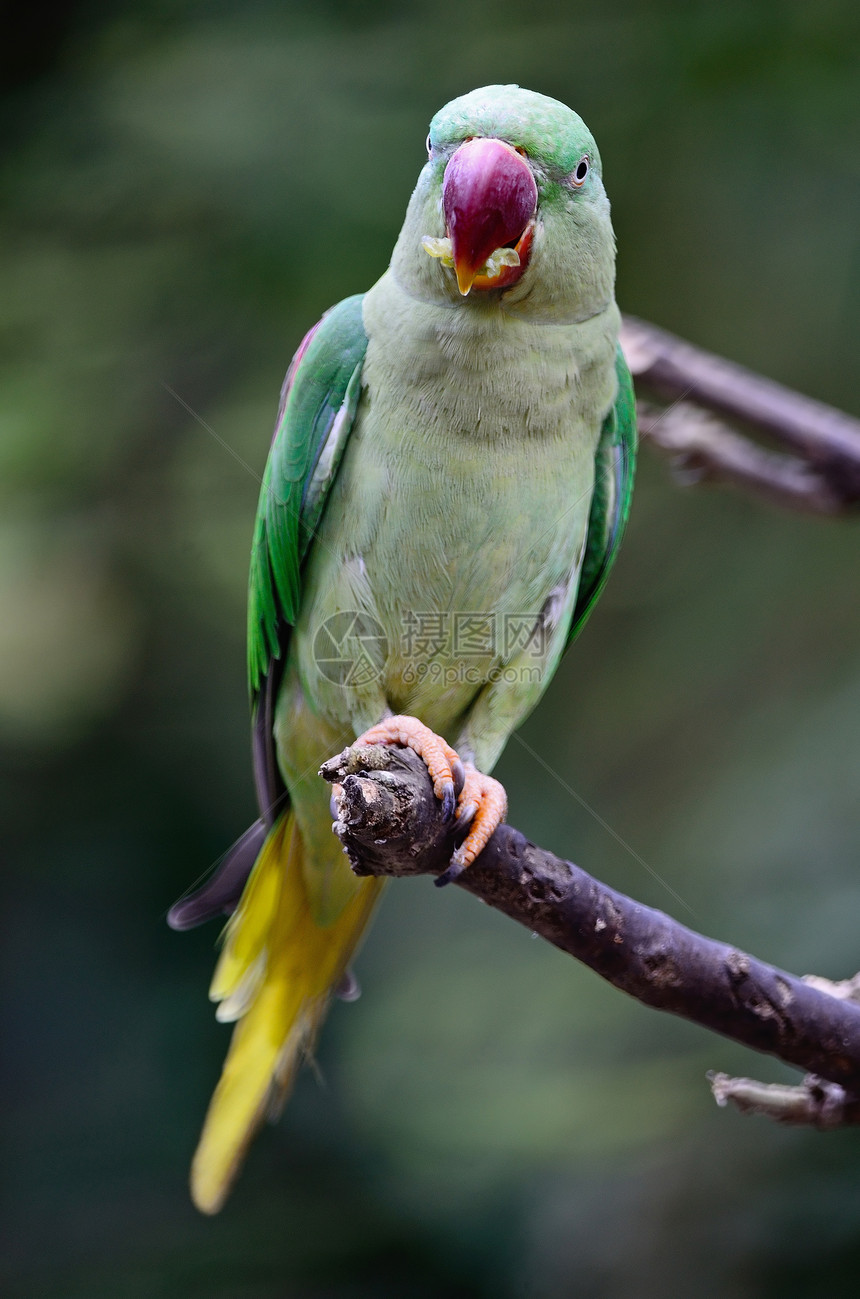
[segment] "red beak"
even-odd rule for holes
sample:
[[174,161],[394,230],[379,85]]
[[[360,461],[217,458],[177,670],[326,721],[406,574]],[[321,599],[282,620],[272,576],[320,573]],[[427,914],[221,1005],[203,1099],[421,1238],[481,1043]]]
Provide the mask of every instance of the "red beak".
[[[465,297],[473,286],[479,288],[505,287],[519,277],[524,268],[523,253],[527,254],[530,243],[530,224],[537,208],[537,188],[529,165],[512,147],[495,138],[473,138],[459,147],[446,166],[443,188],[443,206],[460,291]],[[516,244],[521,256],[521,266],[505,267],[494,277],[478,274],[492,253],[508,244]]]

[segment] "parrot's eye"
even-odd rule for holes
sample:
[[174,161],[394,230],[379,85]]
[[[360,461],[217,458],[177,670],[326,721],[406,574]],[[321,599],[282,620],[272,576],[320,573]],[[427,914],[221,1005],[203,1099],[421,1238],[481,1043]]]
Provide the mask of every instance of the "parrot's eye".
[[590,160],[586,154],[580,160],[570,177],[571,184],[575,187],[581,187],[585,180],[590,170]]
[[428,156],[432,154],[432,146],[431,137],[428,132],[425,143]]

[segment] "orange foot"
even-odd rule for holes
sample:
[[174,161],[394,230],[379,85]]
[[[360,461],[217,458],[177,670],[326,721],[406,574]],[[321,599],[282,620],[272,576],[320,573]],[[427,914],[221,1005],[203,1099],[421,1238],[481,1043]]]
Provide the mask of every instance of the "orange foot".
[[456,801],[458,823],[470,828],[465,838],[453,855],[448,869],[435,880],[436,886],[444,886],[454,880],[475,860],[506,815],[507,799],[504,787],[496,780],[479,772],[470,762],[464,766],[455,750],[443,739],[414,717],[401,715],[387,718],[358,737],[356,744],[395,744],[413,749],[427,766],[436,796],[443,802],[443,813],[447,818],[454,811],[456,791],[459,787],[459,797]]
[[473,764],[467,763],[465,767],[465,780],[458,800],[457,819],[465,826],[470,826],[467,835],[455,852],[446,871],[434,881],[438,887],[444,886],[456,879],[478,856],[489,841],[498,826],[504,821],[507,811],[507,795],[504,787],[500,782],[476,769]]

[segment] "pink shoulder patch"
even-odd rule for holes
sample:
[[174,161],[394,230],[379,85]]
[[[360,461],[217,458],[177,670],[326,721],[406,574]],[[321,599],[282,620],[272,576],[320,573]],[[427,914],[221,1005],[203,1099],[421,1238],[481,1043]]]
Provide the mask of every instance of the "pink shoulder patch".
[[296,375],[313,337],[322,322],[318,321],[305,335],[294,355],[287,371],[281,390],[279,405],[273,436],[273,441],[280,426],[288,397]]

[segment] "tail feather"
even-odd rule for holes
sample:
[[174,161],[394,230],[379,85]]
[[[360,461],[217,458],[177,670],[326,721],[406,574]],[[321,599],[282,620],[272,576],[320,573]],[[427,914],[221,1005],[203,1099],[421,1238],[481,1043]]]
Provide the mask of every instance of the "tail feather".
[[249,1143],[263,1118],[285,1098],[303,1054],[310,1050],[333,993],[366,928],[383,884],[377,879],[367,879],[332,925],[321,929],[313,921],[304,880],[302,839],[291,811],[281,816],[268,836],[240,904],[227,926],[224,951],[217,967],[210,995],[220,1000],[219,1019],[238,1019],[222,1074],[211,1102],[192,1167],[191,1187],[193,1202],[205,1213],[216,1213],[222,1206]]
[[222,951],[213,976],[209,991],[210,1000],[221,1003],[218,1017],[225,1020],[237,1019],[244,1011],[233,1014],[224,1013],[233,998],[242,997],[247,1009],[265,972],[267,943],[271,940],[273,919],[280,916],[285,863],[288,859],[292,818],[284,816],[271,831],[255,864],[239,903],[224,931]]
[[265,823],[259,819],[233,844],[215,866],[204,883],[179,899],[170,909],[167,916],[167,923],[172,929],[180,931],[194,928],[217,916],[230,915],[234,912],[265,840],[267,832]]

